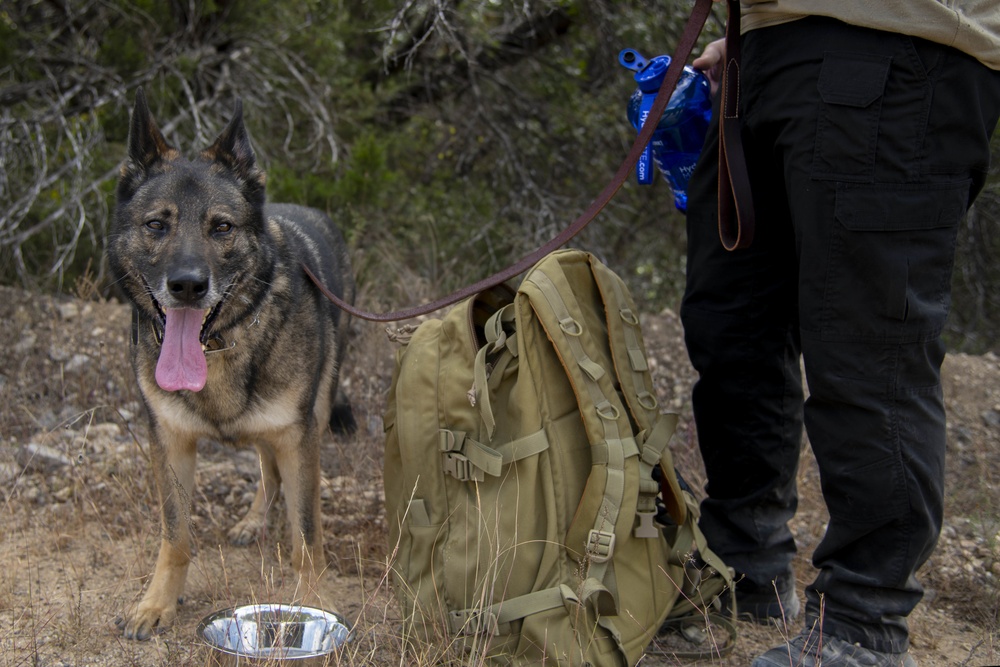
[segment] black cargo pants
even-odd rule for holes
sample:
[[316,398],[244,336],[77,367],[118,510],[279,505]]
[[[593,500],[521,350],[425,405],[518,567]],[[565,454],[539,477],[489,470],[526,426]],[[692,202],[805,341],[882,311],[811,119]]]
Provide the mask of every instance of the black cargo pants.
[[[755,241],[750,249],[728,252],[720,245],[715,217],[717,136],[710,138],[689,191],[687,288],[681,311],[689,355],[700,376],[693,395],[695,417],[708,480],[701,525],[715,551],[739,571],[764,584],[786,568],[796,548],[786,523],[796,511],[796,477],[803,421],[820,468],[822,488],[831,521],[812,558],[820,574],[807,590],[806,627],[822,616],[825,632],[879,651],[902,651],[909,645],[906,617],[923,595],[914,573],[931,553],[941,529],[945,443],[945,416],[939,379],[944,350],[940,337],[948,310],[957,225],[984,182],[989,160],[989,139],[1000,112],[1000,74],[956,50],[919,39],[849,26],[831,19],[811,18],[749,32],[744,38],[741,102],[757,223]],[[800,354],[806,371],[808,397],[803,406]]]

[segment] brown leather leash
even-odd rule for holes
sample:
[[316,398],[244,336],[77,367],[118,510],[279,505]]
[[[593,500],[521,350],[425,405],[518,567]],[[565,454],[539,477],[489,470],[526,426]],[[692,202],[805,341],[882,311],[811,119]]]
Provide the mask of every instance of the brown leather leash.
[[[546,255],[566,244],[596,217],[624,184],[656,128],[657,122],[645,122],[625,159],[608,185],[581,215],[550,241],[512,265],[486,278],[426,304],[386,313],[372,313],[349,304],[328,290],[303,261],[302,268],[323,295],[343,310],[356,317],[375,322],[388,322],[404,320],[435,311],[507,281],[532,267]],[[672,57],[670,65],[649,115],[650,119],[660,119],[711,11],[713,0],[695,0],[695,5]],[[726,43],[732,24],[736,22],[735,33],[739,36],[739,2],[728,0],[729,17]],[[729,79],[729,71],[734,69],[736,76],[733,86],[738,85],[738,45],[735,64],[730,58],[724,81]],[[734,152],[733,146],[726,142],[729,156]],[[727,103],[726,114],[735,113]],[[720,231],[723,207],[720,199]],[[720,156],[724,150],[721,146],[724,142],[720,139]],[[738,94],[731,95],[738,101]],[[752,237],[752,233],[743,237]],[[720,195],[722,186],[720,178]]]
[[748,171],[741,141],[742,125],[739,106],[739,83],[741,56],[740,41],[740,4],[738,0],[727,0],[728,19],[725,37],[726,53],[726,64],[722,78],[720,111],[719,144],[718,218],[720,239],[727,250],[746,248],[752,243],[754,231],[754,211]]

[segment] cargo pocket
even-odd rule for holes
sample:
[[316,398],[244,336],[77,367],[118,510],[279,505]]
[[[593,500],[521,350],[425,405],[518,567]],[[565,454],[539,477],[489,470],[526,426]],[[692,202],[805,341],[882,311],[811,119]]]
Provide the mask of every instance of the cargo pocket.
[[874,174],[881,102],[891,62],[891,57],[844,53],[827,53],[822,64],[817,87],[822,102],[818,116],[811,177],[821,180],[833,180],[870,183],[874,180]]
[[970,180],[956,182],[867,186],[863,185],[838,184],[835,211],[837,223],[831,237],[831,262],[825,285],[823,336],[826,340],[863,340],[902,343],[933,340],[937,338],[944,326],[950,302],[950,282],[954,259],[957,226],[966,211]]

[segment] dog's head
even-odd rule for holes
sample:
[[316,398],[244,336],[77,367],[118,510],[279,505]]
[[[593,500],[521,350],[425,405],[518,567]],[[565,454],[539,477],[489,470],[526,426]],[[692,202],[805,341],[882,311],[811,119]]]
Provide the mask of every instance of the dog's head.
[[109,265],[116,280],[137,309],[140,319],[152,322],[162,343],[156,370],[157,383],[165,390],[201,390],[208,374],[203,347],[247,308],[247,303],[231,304],[237,292],[245,302],[254,282],[267,281],[271,263],[263,239],[267,233],[264,220],[265,176],[257,164],[243,121],[241,103],[237,101],[233,117],[216,141],[193,160],[187,160],[167,143],[151,115],[141,88],[137,93],[131,121],[127,158],[122,167],[117,190],[117,204],[108,245]]

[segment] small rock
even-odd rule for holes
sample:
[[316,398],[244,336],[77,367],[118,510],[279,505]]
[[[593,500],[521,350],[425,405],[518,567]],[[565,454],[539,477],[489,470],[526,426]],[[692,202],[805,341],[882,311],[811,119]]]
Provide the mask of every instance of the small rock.
[[987,410],[982,415],[983,419],[987,426],[994,428],[1000,428],[1000,411],[994,410]]
[[260,461],[258,456],[254,450],[243,450],[235,453],[233,456],[235,467],[238,474],[244,477],[255,478],[260,475]]
[[102,422],[90,425],[86,432],[89,437],[97,437],[109,439],[114,439],[120,437],[122,432],[120,427],[117,423],[111,422]]
[[384,425],[381,416],[373,415],[368,417],[366,426],[369,436],[374,437],[381,437],[384,432]]
[[86,412],[80,406],[69,403],[65,403],[60,410],[58,416],[58,425],[68,427],[80,425],[81,419],[85,418]]
[[73,435],[71,443],[72,451],[83,453],[91,453],[107,455],[119,452],[121,443],[121,428],[115,423],[99,423],[88,426],[81,433]]
[[20,475],[21,468],[11,463],[0,463],[0,486],[6,487]]
[[954,426],[950,428],[952,436],[951,444],[953,444],[960,450],[971,444],[974,440],[972,431],[968,428],[961,426]]
[[64,370],[69,373],[74,373],[83,371],[90,363],[92,359],[88,356],[83,354],[75,354],[65,365]]
[[34,443],[29,443],[18,450],[16,458],[18,463],[28,472],[51,472],[72,465],[71,460],[59,451],[51,447]]
[[22,337],[13,347],[13,352],[17,355],[23,355],[29,353],[35,345],[37,341],[37,336],[31,332],[27,332]]
[[79,309],[76,303],[72,302],[67,302],[65,303],[58,304],[57,308],[60,316],[63,320],[69,320],[73,319],[79,315]]

